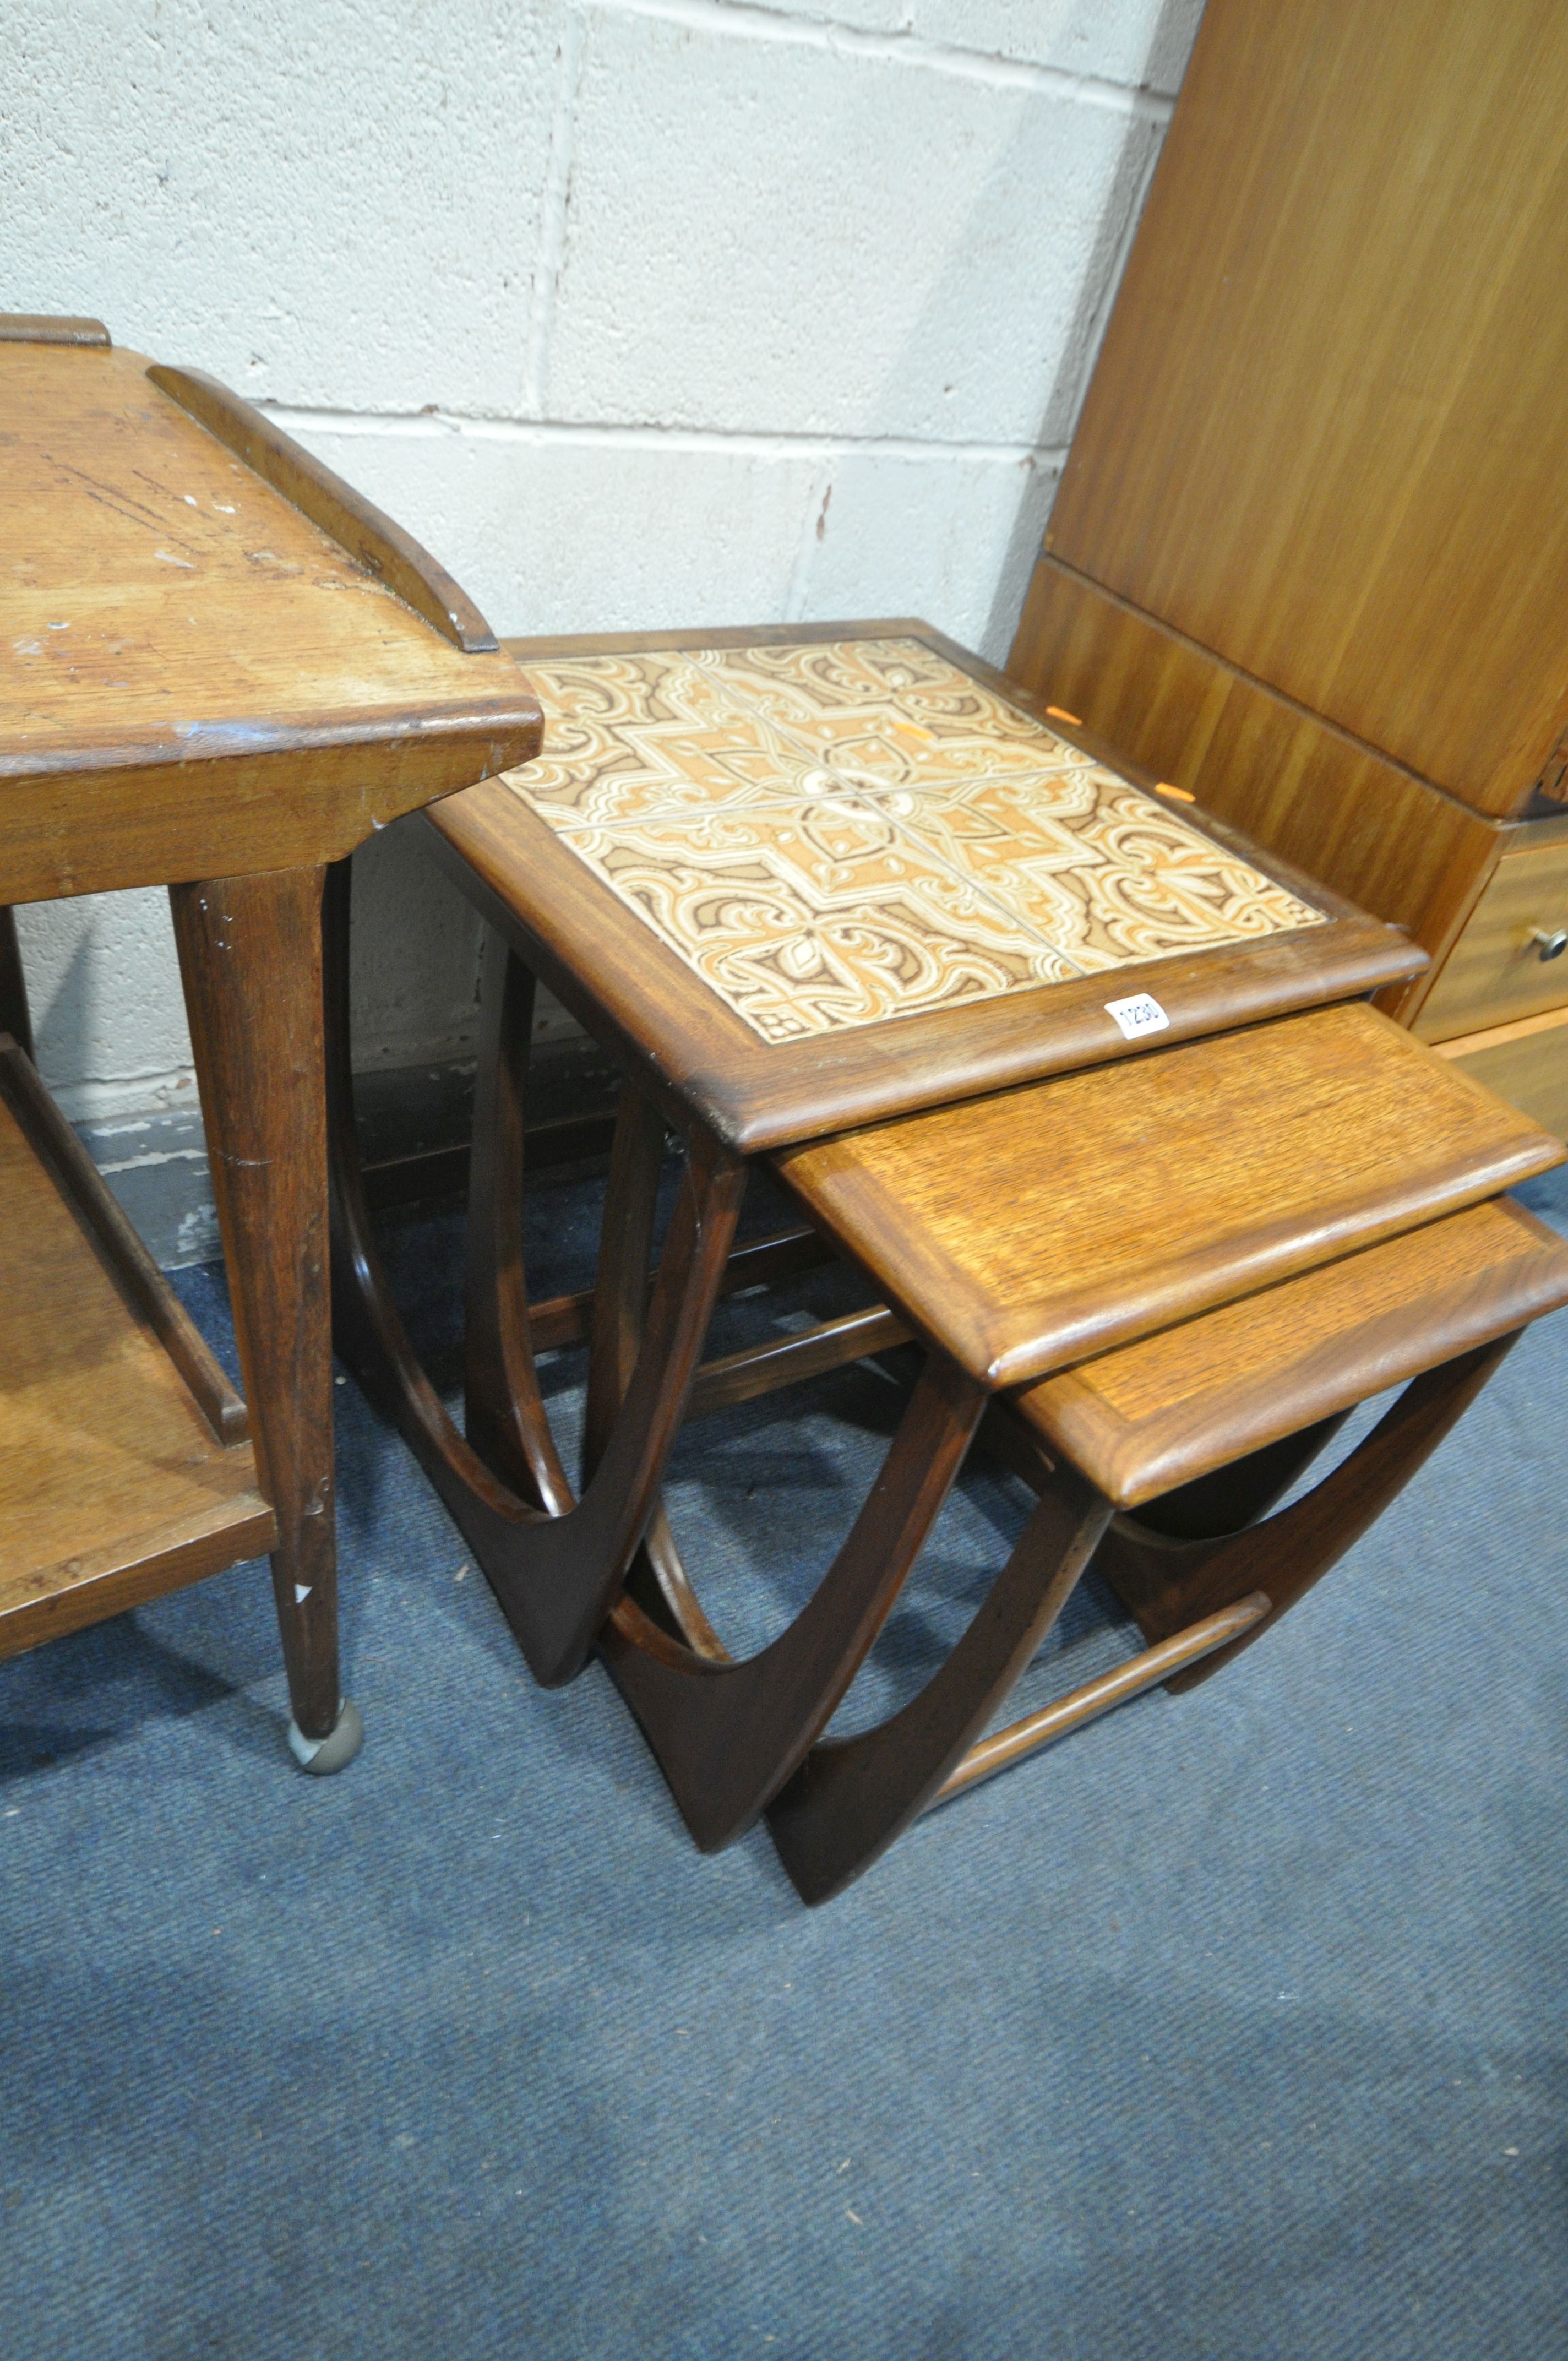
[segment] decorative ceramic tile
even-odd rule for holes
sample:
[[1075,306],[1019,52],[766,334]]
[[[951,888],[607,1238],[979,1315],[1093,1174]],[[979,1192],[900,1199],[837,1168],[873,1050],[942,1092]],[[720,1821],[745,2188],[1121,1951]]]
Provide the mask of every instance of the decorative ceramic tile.
[[663,653],[531,664],[527,674],[547,718],[544,752],[512,782],[555,825],[579,820],[608,824],[686,809],[750,803],[758,796],[795,792],[818,765],[808,752],[787,741],[760,715],[743,707],[687,654]]
[[546,719],[544,755],[507,783],[630,907],[764,1039],[792,1039],[1322,923],[1322,915],[916,640],[895,639],[558,658],[527,666]]
[[1078,972],[1094,972],[1313,923],[1318,915],[1185,824],[1173,820],[1147,796],[1081,759],[1074,770],[893,791],[878,800],[907,835],[967,875],[1064,953]]
[[1087,758],[917,641],[835,642],[721,651],[703,657],[733,693],[858,785],[894,785],[1050,767],[1058,761],[1081,763]]
[[1003,906],[904,834],[868,799],[835,794],[598,829],[564,829],[563,839],[740,1015],[769,1040],[784,1040],[1062,980],[1078,971],[1033,929],[1013,921]]

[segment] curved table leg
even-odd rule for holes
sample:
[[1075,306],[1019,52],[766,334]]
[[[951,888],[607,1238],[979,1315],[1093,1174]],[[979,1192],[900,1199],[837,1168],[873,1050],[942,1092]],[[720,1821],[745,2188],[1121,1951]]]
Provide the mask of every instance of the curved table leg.
[[655,1620],[696,1654],[722,1664],[733,1661],[709,1620],[691,1582],[661,1500],[651,1519],[641,1549],[628,1581],[628,1590],[634,1602],[645,1601],[649,1581],[656,1597]]
[[752,1658],[736,1664],[697,1651],[661,1628],[630,1596],[621,1598],[601,1636],[601,1653],[657,1758],[692,1836],[704,1850],[723,1847],[750,1825],[820,1735],[876,1637],[961,1465],[985,1402],[984,1391],[944,1356],[929,1356],[881,1472],[834,1564],[806,1607],[781,1637]]
[[[334,1333],[339,1352],[375,1404],[396,1423],[440,1493],[502,1606],[534,1676],[549,1686],[570,1679],[582,1667],[655,1505],[661,1475],[679,1423],[727,1260],[745,1182],[745,1166],[706,1133],[694,1137],[654,1286],[644,1336],[613,1434],[583,1499],[566,1512],[552,1516],[503,1483],[454,1426],[415,1354],[390,1296],[366,1207],[353,1111],[347,1005],[346,886],[335,880],[327,936],[331,1000],[327,1069],[332,1181]],[[539,1396],[525,1338],[514,1334],[511,1371],[520,1388],[519,1432],[524,1431]]]
[[1119,1517],[1106,1536],[1094,1565],[1135,1616],[1146,1637],[1157,1642],[1255,1591],[1268,1595],[1272,1611],[1239,1639],[1177,1675],[1167,1685],[1173,1694],[1193,1687],[1249,1645],[1304,1596],[1374,1522],[1464,1412],[1515,1342],[1519,1332],[1440,1365],[1410,1382],[1363,1444],[1303,1498],[1262,1523],[1205,1538],[1172,1538],[1134,1516]]
[[[480,994],[481,1020],[466,1239],[465,1345],[465,1429],[468,1444],[520,1498],[555,1516],[572,1510],[574,1496],[558,1455],[537,1380],[530,1319],[522,1237],[525,1145],[524,1102],[535,993],[534,976],[493,931],[487,928]],[[334,930],[335,939],[346,940],[346,925]],[[346,1013],[345,995],[334,995]]]
[[1148,1500],[1131,1516],[1139,1527],[1173,1541],[1212,1540],[1252,1527],[1269,1512],[1337,1433],[1351,1413],[1347,1411],[1329,1416],[1308,1428],[1245,1455],[1243,1458]]
[[661,1115],[642,1094],[627,1084],[620,1093],[607,1184],[594,1285],[583,1454],[583,1481],[587,1483],[601,1459],[620,1415],[643,1332],[665,1127]]
[[[657,1759],[691,1834],[703,1850],[719,1850],[750,1826],[824,1729],[879,1631],[961,1466],[984,1405],[984,1394],[942,1356],[932,1356],[906,1410],[876,1484],[811,1602],[780,1638],[750,1660],[732,1662],[701,1608],[660,1503],[651,1520],[624,1595],[601,1635],[600,1652]],[[586,1465],[591,1468],[615,1418],[638,1344],[663,1131],[657,1113],[624,1093],[606,1203],[596,1298]]]
[[1074,1589],[1112,1516],[1111,1504],[1076,1471],[1064,1465],[1044,1493],[991,1592],[946,1663],[911,1702],[880,1726],[855,1738],[816,1744],[768,1809],[770,1829],[790,1879],[808,1905],[828,1900],[861,1874],[932,1801],[1030,1662]]
[[[589,1481],[614,1428],[635,1361],[647,1309],[647,1287],[665,1129],[658,1111],[640,1093],[628,1087],[621,1092],[604,1205],[594,1291],[583,1456],[583,1481]],[[628,1586],[647,1592],[650,1580],[658,1599],[657,1617],[699,1655],[727,1663],[729,1655],[708,1622],[687,1577],[661,1499],[652,1516]]]
[[[1175,1694],[1196,1685],[1293,1606],[1370,1526],[1455,1422],[1514,1343],[1517,1334],[1454,1358],[1412,1381],[1358,1448],[1306,1497],[1265,1521],[1205,1538],[1177,1539],[1125,1516],[1113,1519],[1111,1505],[1065,1463],[1045,1487],[1035,1514],[983,1608],[940,1672],[904,1710],[861,1738],[817,1744],[769,1808],[770,1827],[789,1875],[808,1904],[828,1899],[854,1879],[933,1801],[990,1773],[989,1748],[1002,1760],[1042,1743],[1054,1719],[1066,1728],[1159,1676],[1159,1663],[1140,1659],[1063,1702],[1069,1710],[1049,1709],[970,1754],[970,1745],[1027,1664],[1090,1558],[1133,1609],[1146,1638],[1170,1654],[1180,1641],[1204,1653],[1165,1684]],[[1214,1491],[1209,1504],[1228,1518],[1260,1514],[1330,1436],[1336,1418],[1237,1465],[1229,1492]],[[1190,1523],[1203,1498],[1195,1485],[1169,1513],[1175,1526]],[[1225,1638],[1226,1615],[1243,1626],[1237,1638]]]

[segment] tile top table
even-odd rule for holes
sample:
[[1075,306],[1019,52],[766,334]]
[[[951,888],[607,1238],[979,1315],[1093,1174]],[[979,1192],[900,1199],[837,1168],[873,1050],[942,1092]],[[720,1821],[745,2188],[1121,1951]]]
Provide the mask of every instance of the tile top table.
[[[1385,1370],[1415,1389],[1295,1522],[1270,1530],[1267,1584],[1238,1560],[1245,1582],[1170,1625],[1187,1672],[1239,1646],[1322,1572],[1463,1408],[1514,1330],[1568,1293],[1568,1258],[1550,1235],[1473,1213],[1511,1182],[1561,1160],[1562,1145],[1463,1080],[1360,998],[1420,971],[1421,950],[1284,870],[919,622],[512,644],[546,714],[543,758],[433,807],[422,831],[491,924],[470,1201],[465,1436],[457,1437],[397,1323],[346,1168],[343,1267],[357,1279],[343,1345],[431,1471],[541,1681],[569,1679],[597,1641],[700,1845],[727,1843],[765,1808],[803,1893],[831,1892],[953,1776],[985,1775],[966,1753],[1116,1513],[1172,1457],[1221,1504],[1201,1544],[1226,1550]],[[811,1600],[755,1655],[731,1662],[686,1570],[658,1492],[683,1404],[716,1409],[911,1339],[924,1349],[886,1460]],[[625,1070],[592,1307],[582,1498],[560,1468],[532,1363],[520,1226],[532,972],[541,973]],[[942,1671],[880,1731],[837,1748],[820,1741],[981,1428],[1042,1495],[1018,1552]],[[729,1259],[749,1160],[763,1156],[812,1224],[756,1254],[831,1240],[869,1283],[872,1304],[702,1365],[702,1340],[720,1290],[761,1275],[751,1254]],[[1218,1399],[1206,1337],[1106,1370],[1107,1357],[1214,1316],[1247,1378]],[[667,1122],[685,1135],[685,1167],[650,1285]],[[1039,1448],[1066,1422],[1083,1464]],[[1410,1233],[1422,1243],[1368,1270],[1365,1258]],[[1164,1678],[1177,1661],[1154,1650],[1135,1677]],[[1189,1416],[1186,1372],[1208,1403]]]
[[[894,622],[510,642],[540,697],[547,727],[542,759],[433,806],[421,823],[430,847],[490,924],[471,1180],[465,1434],[449,1419],[400,1325],[377,1255],[358,1174],[347,1051],[345,900],[329,903],[339,1350],[417,1452],[496,1589],[538,1678],[569,1679],[593,1643],[644,1533],[718,1291],[731,1282],[727,1267],[749,1159],[1121,1058],[1366,994],[1420,971],[1425,955],[1400,933],[1323,895],[1146,780],[1123,774],[1083,733],[920,622]],[[555,991],[626,1072],[593,1304],[584,1495],[577,1503],[555,1452],[533,1367],[521,1249],[524,1082],[534,975]],[[687,1160],[652,1294],[647,1282],[665,1122],[685,1135]],[[820,1342],[822,1368],[871,1349],[858,1318]],[[784,1257],[813,1242],[800,1232],[773,1243]]]
[[1307,884],[1149,781],[1115,770],[1080,732],[921,623],[512,644],[547,716],[543,758],[452,801],[431,818],[441,837],[493,895],[492,914],[521,916],[552,987],[621,1031],[627,1048],[742,1153],[1124,1054],[1137,1044],[1108,1005],[1152,994],[1170,1041],[1386,985],[1419,970],[1422,957],[1405,938]]
[[[116,887],[169,884],[247,1400],[235,1398],[19,1053],[0,1042],[0,1168],[10,1278],[0,1308],[0,1654],[86,1622],[269,1547],[300,1758],[319,1772],[346,1759],[358,1724],[340,1705],[336,1645],[321,944],[324,867],[394,816],[531,756],[540,741],[538,705],[479,614],[428,555],[253,410],[211,380],[114,348],[100,323],[0,315],[0,1032],[27,1044],[27,1020],[10,905]],[[47,1318],[33,1274],[49,1273]],[[60,1497],[39,1502],[40,1467]]]

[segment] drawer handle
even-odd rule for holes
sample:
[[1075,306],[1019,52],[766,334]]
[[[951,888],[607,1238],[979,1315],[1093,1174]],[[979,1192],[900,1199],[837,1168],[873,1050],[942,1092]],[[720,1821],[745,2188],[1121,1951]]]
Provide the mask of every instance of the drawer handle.
[[1549,930],[1538,928],[1533,933],[1532,939],[1538,948],[1538,957],[1543,963],[1559,958],[1568,947],[1568,929]]

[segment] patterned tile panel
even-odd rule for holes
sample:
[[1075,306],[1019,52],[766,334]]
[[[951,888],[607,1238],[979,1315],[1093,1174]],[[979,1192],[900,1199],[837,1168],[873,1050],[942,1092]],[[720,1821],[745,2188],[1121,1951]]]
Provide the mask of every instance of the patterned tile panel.
[[1312,923],[1317,914],[1181,822],[1173,822],[1152,798],[1081,757],[1072,770],[892,792],[878,800],[908,836],[974,880],[1066,955],[1079,972],[1091,972]]
[[608,825],[664,812],[751,803],[761,796],[790,792],[817,767],[809,754],[725,693],[719,683],[685,654],[651,653],[529,666],[529,676],[547,717],[545,752],[513,781],[554,825],[581,820]]
[[1082,763],[1084,756],[920,642],[905,641],[822,643],[721,651],[702,658],[734,694],[857,785],[912,785],[927,778],[944,779],[1049,768],[1057,760]]
[[765,1039],[784,1040],[1064,979],[1077,972],[1070,961],[896,828],[867,799],[840,794],[598,829],[565,830],[565,840]]
[[551,659],[527,667],[547,718],[544,755],[507,781],[592,871],[765,1040],[790,1040],[1321,923],[1322,915],[916,641],[898,639]]

